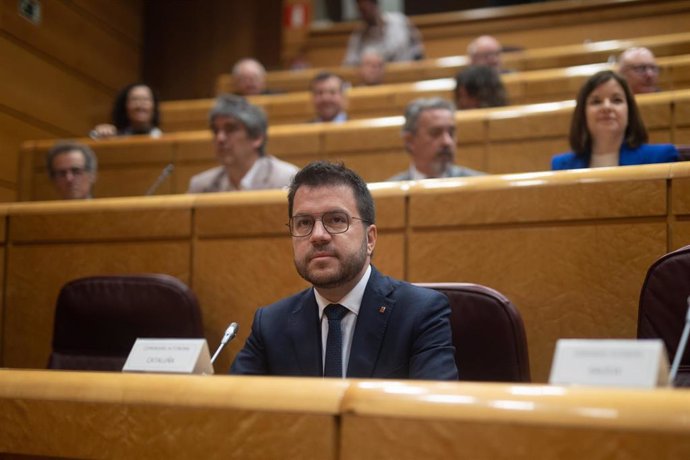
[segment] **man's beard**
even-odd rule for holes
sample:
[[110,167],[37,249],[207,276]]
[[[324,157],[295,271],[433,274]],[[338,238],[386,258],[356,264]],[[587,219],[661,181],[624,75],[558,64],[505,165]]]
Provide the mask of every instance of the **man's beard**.
[[432,166],[434,174],[434,177],[445,177],[445,176],[451,165],[454,161],[454,152],[450,149],[442,149],[437,153]]
[[319,275],[315,273],[310,273],[307,267],[308,263],[306,260],[300,261],[295,260],[295,267],[302,278],[311,283],[314,287],[324,289],[331,289],[339,287],[353,280],[361,271],[365,264],[367,257],[367,239],[364,238],[358,252],[346,260],[338,258],[341,263],[339,270],[332,274]]

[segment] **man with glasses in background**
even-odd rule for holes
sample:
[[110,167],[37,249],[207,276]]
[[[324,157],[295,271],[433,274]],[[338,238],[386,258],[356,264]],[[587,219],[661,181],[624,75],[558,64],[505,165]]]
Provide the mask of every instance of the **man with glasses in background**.
[[636,47],[628,49],[621,54],[618,61],[618,71],[627,82],[633,94],[640,94],[658,92],[659,67],[656,62],[654,54],[648,49],[643,47]]
[[47,171],[56,191],[61,199],[92,199],[92,190],[96,181],[97,169],[97,159],[93,151],[86,145],[74,142],[63,142],[57,144],[47,153],[46,160]]
[[374,202],[365,182],[353,171],[341,165],[320,161],[308,165],[295,175],[288,192],[289,231],[292,239],[295,266],[299,274],[314,286],[256,311],[249,338],[231,366],[231,374],[366,378],[457,380],[458,374],[455,363],[450,324],[450,309],[447,298],[442,294],[384,276],[370,264],[377,240]]

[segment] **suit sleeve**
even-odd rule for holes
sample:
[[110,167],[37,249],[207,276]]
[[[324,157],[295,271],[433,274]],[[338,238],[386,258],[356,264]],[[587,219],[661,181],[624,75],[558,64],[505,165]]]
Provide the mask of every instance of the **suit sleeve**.
[[261,331],[261,324],[263,309],[258,309],[255,314],[250,334],[244,346],[236,356],[229,373],[235,375],[268,375],[268,368],[266,356],[266,352]]
[[455,348],[453,344],[450,320],[450,307],[446,296],[431,290],[424,301],[426,305],[419,320],[415,338],[412,345],[412,353],[410,359],[409,378],[414,379],[439,380],[458,380],[458,371],[455,360]]

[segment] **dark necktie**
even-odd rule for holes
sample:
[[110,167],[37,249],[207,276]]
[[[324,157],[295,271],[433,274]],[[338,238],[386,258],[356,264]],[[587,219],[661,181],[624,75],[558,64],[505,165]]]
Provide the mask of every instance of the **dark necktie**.
[[348,309],[338,304],[329,304],[324,310],[324,314],[327,316],[329,325],[326,346],[324,373],[324,377],[336,377],[343,378],[342,347],[342,340],[341,321],[348,311]]

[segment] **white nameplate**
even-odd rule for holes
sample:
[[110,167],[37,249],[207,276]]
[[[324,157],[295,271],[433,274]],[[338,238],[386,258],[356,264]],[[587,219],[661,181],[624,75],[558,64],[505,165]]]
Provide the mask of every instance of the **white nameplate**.
[[668,359],[663,342],[657,339],[643,340],[628,340],[608,339],[604,340],[560,339],[557,343],[549,380],[549,384],[570,384],[648,388],[668,385]]
[[122,372],[184,373],[197,374],[213,374],[208,347],[205,339],[146,339],[138,338],[134,344],[123,367]]

